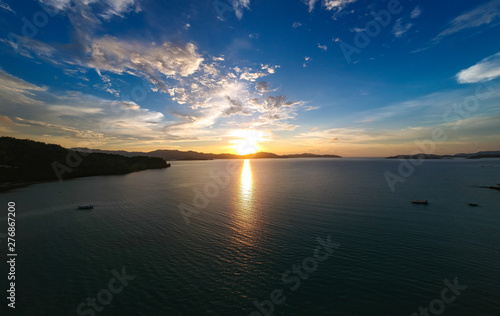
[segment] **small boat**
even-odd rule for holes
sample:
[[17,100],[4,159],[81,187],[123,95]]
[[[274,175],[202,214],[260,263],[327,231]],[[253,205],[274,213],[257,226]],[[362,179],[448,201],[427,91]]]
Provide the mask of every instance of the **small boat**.
[[469,206],[474,207],[479,207],[481,206],[475,203],[468,203]]
[[414,204],[421,204],[426,205],[430,204],[428,202],[428,200],[412,200],[411,203]]
[[79,205],[78,204],[77,209],[85,210],[89,209],[93,209],[95,207],[92,205]]

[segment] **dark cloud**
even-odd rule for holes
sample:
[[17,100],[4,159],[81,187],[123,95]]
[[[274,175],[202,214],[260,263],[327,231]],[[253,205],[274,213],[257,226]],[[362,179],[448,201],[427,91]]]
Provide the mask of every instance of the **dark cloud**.
[[225,109],[223,112],[223,116],[242,115],[251,115],[251,112],[247,109],[245,109],[241,101],[233,99],[228,96],[226,96],[226,100],[230,103],[230,107]]

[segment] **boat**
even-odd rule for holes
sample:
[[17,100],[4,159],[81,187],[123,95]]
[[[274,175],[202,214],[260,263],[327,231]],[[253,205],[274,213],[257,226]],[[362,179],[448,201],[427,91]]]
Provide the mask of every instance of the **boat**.
[[426,205],[430,204],[428,202],[428,200],[412,200],[411,203],[414,204],[421,204]]
[[84,210],[88,209],[92,209],[95,207],[92,205],[78,205],[77,208],[78,209]]

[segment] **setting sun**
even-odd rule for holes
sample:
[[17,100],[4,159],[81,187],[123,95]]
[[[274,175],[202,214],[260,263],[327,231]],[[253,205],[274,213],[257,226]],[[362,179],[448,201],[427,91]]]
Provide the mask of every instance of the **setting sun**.
[[259,131],[251,130],[238,130],[231,133],[231,136],[238,138],[230,141],[230,142],[235,144],[233,147],[236,153],[240,155],[246,155],[256,153],[259,149],[258,144],[261,140]]

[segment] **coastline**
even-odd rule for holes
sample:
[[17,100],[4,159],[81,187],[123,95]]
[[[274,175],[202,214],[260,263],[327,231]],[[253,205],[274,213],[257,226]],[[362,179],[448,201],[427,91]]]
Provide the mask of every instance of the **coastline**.
[[99,176],[114,176],[125,175],[133,173],[141,172],[142,171],[151,170],[166,169],[171,167],[171,163],[166,163],[166,167],[160,168],[151,168],[124,173],[106,174],[99,174],[87,175],[75,177],[66,178],[60,181],[55,179],[50,179],[31,181],[6,182],[0,183],[0,194],[16,189],[26,187],[31,185],[44,183],[55,182],[61,182],[69,180],[84,178]]

